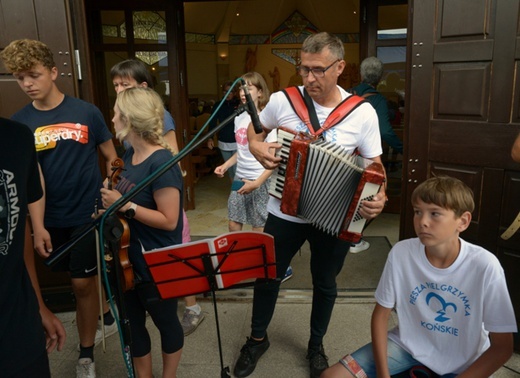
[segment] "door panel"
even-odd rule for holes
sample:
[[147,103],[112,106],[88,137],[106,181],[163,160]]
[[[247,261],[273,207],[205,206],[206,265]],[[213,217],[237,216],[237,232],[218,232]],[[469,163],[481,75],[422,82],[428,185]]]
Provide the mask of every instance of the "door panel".
[[520,93],[518,71],[520,56],[518,43],[519,0],[463,0],[457,1],[437,0],[433,1],[413,1],[411,27],[413,34],[409,42],[410,58],[410,85],[407,92],[408,125],[405,129],[410,153],[405,163],[406,178],[403,187],[406,199],[401,218],[401,238],[413,237],[413,217],[410,201],[412,190],[427,177],[444,174],[456,177],[468,184],[474,193],[476,206],[471,225],[462,237],[495,253],[504,267],[518,320],[520,316],[520,236],[516,235],[508,242],[499,237],[520,210],[520,165],[511,161],[510,150],[513,142],[520,129],[519,119]]
[[[475,167],[450,164],[448,165],[440,163],[432,163],[430,171],[432,175],[439,176],[444,175],[457,178],[466,183],[473,191],[475,196],[481,196],[481,184],[483,180],[483,171]],[[479,216],[481,209],[479,204],[474,204],[476,205],[470,227],[465,232],[463,237],[469,241],[477,239],[479,219]]]
[[[38,36],[37,27],[35,20],[34,5],[32,0],[0,0],[0,9],[2,16],[0,19],[0,48],[2,48],[10,42],[10,41],[21,38],[35,38]],[[0,72],[3,72],[4,68],[2,64],[0,64]],[[8,18],[4,16],[8,14]]]
[[[438,2],[438,7],[440,15],[439,22],[439,39],[452,37],[459,38],[463,36],[469,37],[474,36],[478,38],[482,35],[482,20],[486,20],[486,13],[488,12],[489,2],[486,0],[460,0],[456,1],[442,1]],[[464,15],[464,19],[460,19],[460,15]]]
[[[489,96],[489,80],[491,72],[491,65],[487,62],[470,63],[440,64],[435,67],[434,86],[434,111],[433,115],[434,119],[472,119],[476,121],[486,121],[488,114],[487,99]],[[458,102],[459,98],[465,98],[463,103]]]
[[4,76],[0,75],[0,117],[8,118],[26,104],[27,104],[29,100],[27,96],[20,88],[16,81],[12,79],[12,77],[9,73]]
[[490,166],[503,168],[510,166],[514,166],[510,156],[510,151],[514,138],[511,134],[516,132],[513,126],[487,122],[476,122],[452,120],[452,122],[437,120],[431,120],[429,134],[429,160],[438,161],[450,161],[463,164],[482,166]]
[[[72,33],[69,27],[69,20],[65,2],[61,0],[0,0],[0,9],[4,15],[8,13],[9,17],[0,17],[0,50],[14,40],[24,38],[41,40],[52,50],[59,75],[56,82],[61,91],[72,96],[76,96],[75,73],[73,58],[74,52],[71,39]],[[13,77],[5,71],[4,65],[0,63],[0,92],[5,94],[1,97],[8,96],[8,102],[1,98],[0,115],[7,118],[29,102],[29,98],[21,92]]]
[[448,43],[441,45],[435,47],[435,56],[437,62],[466,61],[477,61],[490,60],[492,57],[492,53],[493,41],[485,40],[481,40],[477,41],[468,41],[463,44],[457,43]]

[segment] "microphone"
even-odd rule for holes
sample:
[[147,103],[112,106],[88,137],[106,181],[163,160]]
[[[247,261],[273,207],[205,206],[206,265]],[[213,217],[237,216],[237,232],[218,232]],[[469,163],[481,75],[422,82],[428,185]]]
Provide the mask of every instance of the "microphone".
[[251,118],[254,129],[256,134],[259,134],[263,132],[263,129],[259,119],[256,107],[254,102],[253,101],[249,92],[247,84],[244,79],[241,79],[242,83],[241,89],[243,89],[246,100],[247,108]]

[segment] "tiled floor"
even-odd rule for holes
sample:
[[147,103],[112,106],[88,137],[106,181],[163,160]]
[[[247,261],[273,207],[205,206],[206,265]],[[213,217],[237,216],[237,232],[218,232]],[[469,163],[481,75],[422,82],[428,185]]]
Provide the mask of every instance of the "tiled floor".
[[[205,377],[224,377],[221,366],[233,370],[234,363],[250,330],[251,304],[251,288],[217,292],[216,310],[209,298],[200,297],[199,302],[206,314],[206,319],[194,333],[186,337],[178,377],[196,378]],[[272,346],[260,360],[252,378],[309,377],[305,353],[308,337],[311,291],[286,289],[282,289],[274,316],[268,331]],[[342,291],[339,296],[324,344],[332,363],[370,340],[370,315],[373,308],[373,299],[369,296],[356,297]],[[196,188],[197,209],[187,211],[192,235],[211,236],[227,232],[227,198],[230,180],[206,176],[199,181]],[[75,326],[74,313],[61,313],[60,317],[67,328],[68,338],[65,350],[51,355],[51,367],[54,377],[74,377],[77,357],[76,347],[78,340]],[[117,335],[107,339],[106,354],[99,345],[95,352],[98,377],[127,377]],[[398,239],[398,216],[393,214],[383,214],[367,228],[366,235],[387,237],[393,245]],[[520,377],[520,356],[515,354],[506,365],[495,374],[495,378],[507,378]],[[155,378],[162,377],[159,336],[154,326],[149,324],[153,342],[154,374]],[[217,334],[217,324],[220,331],[220,349]],[[219,357],[222,350],[222,363]]]

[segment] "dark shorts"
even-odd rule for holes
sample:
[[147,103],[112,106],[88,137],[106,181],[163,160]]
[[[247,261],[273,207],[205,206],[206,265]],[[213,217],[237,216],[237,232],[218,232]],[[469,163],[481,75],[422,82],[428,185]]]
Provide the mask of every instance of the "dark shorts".
[[[71,278],[85,278],[97,275],[97,269],[96,244],[95,231],[93,230],[75,244],[70,250],[52,269],[54,271],[69,271]],[[65,228],[58,228],[48,227],[47,230],[49,231],[54,250],[73,239],[75,236],[80,235],[85,228],[91,226],[89,225]]]
[[29,364],[13,375],[8,374],[6,378],[50,378],[51,376],[48,356],[46,350],[34,362]]

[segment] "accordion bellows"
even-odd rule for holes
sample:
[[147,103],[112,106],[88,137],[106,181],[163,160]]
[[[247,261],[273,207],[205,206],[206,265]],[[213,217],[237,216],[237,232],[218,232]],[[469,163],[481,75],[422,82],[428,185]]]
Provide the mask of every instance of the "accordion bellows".
[[288,215],[297,216],[308,221],[320,230],[346,241],[356,242],[360,240],[366,221],[359,213],[359,207],[362,201],[371,199],[379,190],[384,180],[384,170],[380,164],[357,155],[348,153],[342,146],[301,133],[295,134],[282,128],[278,128],[278,141],[283,147],[275,153],[282,158],[282,162],[277,168],[271,178],[269,194],[281,200],[281,211]]

